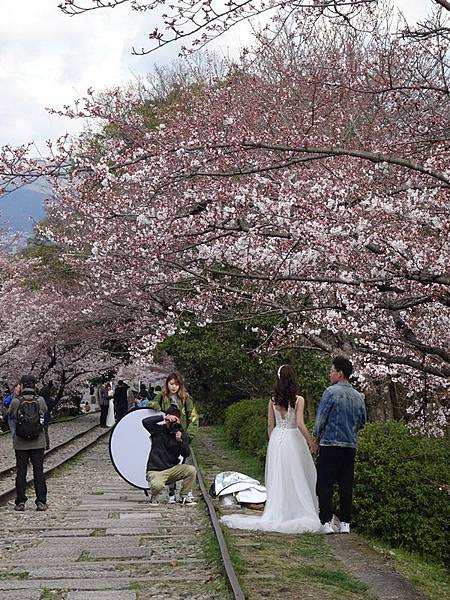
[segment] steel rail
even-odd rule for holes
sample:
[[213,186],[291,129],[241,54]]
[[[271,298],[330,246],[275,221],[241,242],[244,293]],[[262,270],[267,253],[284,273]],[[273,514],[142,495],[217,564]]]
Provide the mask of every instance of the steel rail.
[[[61,420],[50,420],[49,422],[49,426],[52,425],[57,425],[60,423],[67,423],[85,416],[89,413],[80,413],[80,414],[66,418],[62,418]],[[5,430],[7,431],[0,431],[0,437],[11,433],[9,429]],[[99,411],[93,411],[93,413],[97,412]]]
[[213,504],[203,481],[198,463],[192,448],[191,449],[191,455],[193,463],[197,471],[197,477],[200,489],[204,500],[207,506],[211,523],[217,539],[227,579],[235,600],[246,600],[232,563],[227,545]]
[[[55,470],[62,466],[96,443],[102,437],[110,432],[109,430],[105,430],[100,433],[96,438],[87,444],[83,446],[57,464],[51,467],[44,471],[44,474],[46,478],[51,476]],[[6,502],[15,495],[16,491],[14,487],[0,494],[0,505]],[[97,424],[96,426],[80,434],[68,441],[63,444],[66,445],[76,439],[92,431],[96,427],[100,427]],[[27,485],[33,484],[33,478],[27,479]]]
[[[56,452],[72,442],[73,441],[79,438],[98,427],[99,427],[98,422],[91,427],[77,434],[69,439],[64,441],[48,450],[44,454],[44,458]],[[16,465],[12,465],[12,466],[0,471],[0,478],[14,472],[16,468]]]

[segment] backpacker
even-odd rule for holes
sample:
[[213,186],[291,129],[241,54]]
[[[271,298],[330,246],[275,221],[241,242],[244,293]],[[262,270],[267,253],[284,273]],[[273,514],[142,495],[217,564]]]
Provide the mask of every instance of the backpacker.
[[16,417],[16,435],[19,437],[30,440],[38,438],[43,429],[41,421],[40,407],[37,398],[30,400],[21,398],[19,401]]

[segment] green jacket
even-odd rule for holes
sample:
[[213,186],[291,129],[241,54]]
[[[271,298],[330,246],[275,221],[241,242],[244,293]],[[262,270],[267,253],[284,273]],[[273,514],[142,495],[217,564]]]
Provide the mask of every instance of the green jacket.
[[[199,425],[199,421],[198,412],[192,399],[189,395],[184,405],[180,400],[180,407],[181,417],[180,419],[182,428],[187,434],[190,442],[192,441],[198,431]],[[170,398],[163,397],[161,393],[158,393],[153,400],[149,402],[148,408],[165,412],[168,410],[171,405]]]

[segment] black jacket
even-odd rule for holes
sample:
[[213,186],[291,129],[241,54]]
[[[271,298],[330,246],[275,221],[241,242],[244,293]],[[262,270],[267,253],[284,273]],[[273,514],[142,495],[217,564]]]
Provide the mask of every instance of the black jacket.
[[114,392],[114,403],[117,405],[128,405],[127,393],[128,387],[128,386],[124,384],[125,385],[117,385]]
[[163,471],[179,464],[179,456],[188,457],[190,452],[187,434],[183,431],[181,440],[177,441],[175,437],[175,433],[171,433],[166,424],[162,425],[158,425],[163,418],[159,415],[143,419],[142,423],[145,429],[151,434],[152,440],[152,445],[147,464],[147,471]]

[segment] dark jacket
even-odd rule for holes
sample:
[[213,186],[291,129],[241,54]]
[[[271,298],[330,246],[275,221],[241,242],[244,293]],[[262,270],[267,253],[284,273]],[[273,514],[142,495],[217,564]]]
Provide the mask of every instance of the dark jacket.
[[142,422],[144,427],[150,434],[152,438],[152,445],[147,464],[147,471],[163,471],[179,464],[179,455],[185,458],[190,455],[190,451],[187,434],[183,432],[181,441],[177,441],[174,433],[172,433],[167,425],[158,425],[161,421],[161,415],[144,418]]
[[[34,389],[23,389],[21,396],[13,399],[10,405],[8,415],[11,417],[16,418],[21,399],[33,400],[35,397],[38,401],[41,415],[44,416],[47,410],[47,406],[43,398],[36,395]],[[16,450],[29,450],[45,448],[46,444],[45,435],[42,430],[38,438],[29,440],[21,438],[16,435],[13,436],[13,448]]]
[[124,384],[125,385],[117,385],[114,392],[114,402],[118,405],[128,406],[128,401],[127,394],[128,386]]

